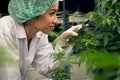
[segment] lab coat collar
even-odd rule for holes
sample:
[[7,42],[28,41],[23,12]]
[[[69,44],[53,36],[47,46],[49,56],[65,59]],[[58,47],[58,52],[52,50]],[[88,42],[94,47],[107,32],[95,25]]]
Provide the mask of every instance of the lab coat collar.
[[44,34],[45,33],[43,33],[40,31],[36,33],[36,37],[39,38]]
[[23,24],[18,24],[17,29],[17,34],[18,32],[17,37],[20,38],[27,38],[25,30]]

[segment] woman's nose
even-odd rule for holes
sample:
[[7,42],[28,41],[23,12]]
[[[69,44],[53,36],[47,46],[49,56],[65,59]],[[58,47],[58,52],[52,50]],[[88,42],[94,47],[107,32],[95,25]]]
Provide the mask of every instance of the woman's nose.
[[58,21],[57,15],[56,15],[53,21],[53,22],[55,25]]

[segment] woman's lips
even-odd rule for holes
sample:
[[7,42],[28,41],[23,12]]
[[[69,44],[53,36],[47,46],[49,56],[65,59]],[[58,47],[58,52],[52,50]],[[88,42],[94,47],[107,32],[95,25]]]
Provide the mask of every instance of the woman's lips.
[[54,29],[56,27],[54,26],[50,26],[50,28]]

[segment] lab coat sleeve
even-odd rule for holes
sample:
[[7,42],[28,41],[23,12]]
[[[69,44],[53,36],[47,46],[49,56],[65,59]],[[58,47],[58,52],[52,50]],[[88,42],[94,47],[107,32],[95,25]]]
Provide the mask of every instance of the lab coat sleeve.
[[54,52],[53,49],[52,45],[48,42],[48,40],[47,36],[45,37],[44,35],[44,38],[41,38],[40,42],[39,46],[40,45],[38,49],[33,62],[32,65],[36,70],[37,68],[37,72],[38,71],[42,74],[48,77],[51,77],[51,75],[46,73],[48,72],[48,71],[52,69],[56,66],[58,65],[59,61],[54,61],[54,58],[52,56]]
[[[0,33],[0,46],[4,47],[5,49],[3,57],[5,60],[1,66],[0,67],[0,80],[21,80],[19,68],[18,64],[19,65],[18,59],[19,61],[19,56],[17,55],[19,55],[17,50],[15,49],[14,45],[14,41],[11,35],[11,33],[8,28],[8,27],[5,26],[9,26],[4,24],[5,23],[0,23],[0,28],[1,26]],[[11,60],[13,61],[8,61]],[[3,24],[5,25],[2,25]]]

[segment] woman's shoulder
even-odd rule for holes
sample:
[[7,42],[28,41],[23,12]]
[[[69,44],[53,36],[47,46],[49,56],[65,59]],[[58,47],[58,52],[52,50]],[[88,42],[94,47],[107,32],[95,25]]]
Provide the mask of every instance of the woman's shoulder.
[[0,18],[0,24],[5,24],[3,25],[8,24],[13,24],[14,23],[15,25],[15,22],[9,14],[8,16],[4,16]]
[[9,25],[16,24],[16,23],[12,18],[11,16],[4,16],[0,18],[0,24],[3,25]]
[[12,17],[9,15],[5,16],[4,16],[0,18],[0,21],[5,20],[12,20]]
[[5,17],[1,17],[0,20],[0,27],[3,33],[4,32],[9,32],[15,30],[13,29],[17,29],[15,28],[20,24],[18,24],[13,20],[11,16],[3,16]]

